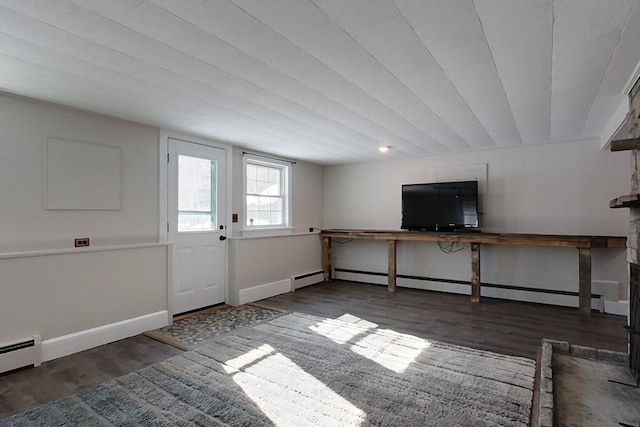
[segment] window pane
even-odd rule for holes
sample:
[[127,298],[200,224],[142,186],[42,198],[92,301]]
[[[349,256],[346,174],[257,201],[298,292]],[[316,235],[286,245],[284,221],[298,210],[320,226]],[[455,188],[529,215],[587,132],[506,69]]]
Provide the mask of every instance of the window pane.
[[257,171],[257,166],[252,164],[247,164],[247,179],[252,180],[256,180],[257,178],[257,174],[256,169]]
[[273,211],[282,211],[283,207],[283,200],[280,198],[271,198],[271,204],[270,209]]
[[195,231],[216,229],[216,161],[188,156],[178,155],[178,231]]
[[268,189],[267,194],[271,196],[279,196],[280,194],[280,184],[278,183],[270,183]]
[[259,210],[269,210],[270,206],[270,198],[268,197],[259,197],[258,206],[259,206]]
[[181,155],[179,157],[178,169],[179,189],[178,199],[179,210],[194,211],[210,211],[211,205],[211,160],[190,157]]
[[281,224],[282,222],[282,212],[280,212],[272,211],[270,214],[270,223],[275,225],[276,224]]
[[280,183],[280,181],[281,169],[279,169],[271,168],[269,171],[269,181],[273,183]]
[[249,210],[253,211],[258,209],[258,201],[259,197],[255,196],[247,196],[247,210]]
[[267,210],[266,212],[260,211],[258,214],[258,224],[256,225],[270,225],[270,214]]
[[256,181],[254,180],[247,180],[247,193],[251,194],[255,194],[257,191]]
[[257,169],[257,177],[256,179],[260,181],[268,181],[269,173],[269,168],[262,166],[258,166]]
[[257,181],[256,188],[256,193],[262,195],[268,195],[268,182],[264,181]]

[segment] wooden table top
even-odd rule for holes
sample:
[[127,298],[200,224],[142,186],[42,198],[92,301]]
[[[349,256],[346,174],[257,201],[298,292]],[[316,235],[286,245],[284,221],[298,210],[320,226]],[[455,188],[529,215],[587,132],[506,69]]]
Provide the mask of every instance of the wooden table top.
[[395,230],[334,229],[321,230],[321,236],[335,238],[364,238],[384,240],[415,241],[438,241],[520,245],[549,246],[583,248],[626,248],[626,237],[622,236],[561,235],[540,234],[498,233],[476,232],[442,232]]

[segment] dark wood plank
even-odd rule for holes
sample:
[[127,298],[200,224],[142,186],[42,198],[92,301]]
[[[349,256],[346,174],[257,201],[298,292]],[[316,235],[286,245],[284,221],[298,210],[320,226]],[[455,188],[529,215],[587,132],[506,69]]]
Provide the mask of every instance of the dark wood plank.
[[581,248],[607,247],[611,244],[617,245],[622,241],[626,241],[625,236],[603,236],[569,235],[528,234],[508,233],[467,233],[445,232],[423,232],[399,230],[394,231],[386,230],[361,230],[339,229],[328,229],[320,231],[323,237],[336,238],[360,238],[382,240],[415,241],[441,242],[452,242],[492,244],[567,247]]
[[611,208],[621,208],[640,207],[640,194],[631,194],[629,195],[620,196],[610,201],[609,206]]
[[591,252],[590,248],[579,248],[579,312],[581,317],[589,317],[591,314]]
[[608,248],[626,248],[626,237],[609,237],[606,246]]
[[480,243],[471,243],[471,273],[472,271],[471,280],[471,302],[476,303],[480,303],[481,291],[480,250]]
[[396,279],[397,257],[397,247],[396,240],[389,240],[388,243],[388,292],[396,292]]
[[142,335],[132,337],[44,363],[39,368],[28,368],[0,375],[0,421],[8,416],[57,399],[72,395],[80,391],[130,372],[140,369],[183,352],[182,351]]
[[511,301],[484,297],[481,304],[470,303],[469,296],[405,288],[390,294],[384,286],[335,280],[330,283],[319,284],[261,301],[262,305],[289,311],[295,311],[333,318],[348,314],[362,318],[387,328],[425,338],[491,351],[534,359],[543,338],[563,340],[571,343],[622,352],[627,351],[626,317],[593,312],[590,318],[581,318],[575,308]]
[[614,152],[619,151],[636,150],[640,150],[640,138],[631,138],[629,139],[615,140],[610,142],[610,151]]
[[323,273],[325,281],[331,281],[332,258],[331,247],[332,245],[331,238],[323,235],[323,248],[322,252],[323,260]]

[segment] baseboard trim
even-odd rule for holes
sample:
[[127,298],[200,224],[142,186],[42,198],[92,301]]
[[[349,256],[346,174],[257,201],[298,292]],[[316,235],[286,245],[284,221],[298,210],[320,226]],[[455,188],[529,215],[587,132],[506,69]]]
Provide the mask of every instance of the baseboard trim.
[[604,300],[604,312],[610,314],[622,316],[629,316],[629,300],[621,301],[610,301]]
[[[528,302],[571,307],[578,307],[578,292],[550,289],[542,289],[482,282],[481,297]],[[397,274],[397,286],[418,289],[449,293],[470,295],[470,281],[436,278],[409,275]],[[374,284],[387,285],[388,278],[386,273],[340,268],[334,268],[334,278],[346,280]],[[592,291],[592,309],[608,312],[600,300],[601,295]]]
[[322,270],[299,275],[297,276],[291,276],[291,290],[294,291],[303,287],[309,286],[315,284],[320,283],[324,281],[324,276]]
[[43,362],[55,359],[102,345],[139,334],[146,331],[159,328],[167,325],[168,313],[167,309],[134,318],[113,323],[42,341],[42,360]]
[[289,292],[291,291],[291,279],[286,279],[278,281],[252,287],[250,288],[239,290],[239,305],[249,303]]

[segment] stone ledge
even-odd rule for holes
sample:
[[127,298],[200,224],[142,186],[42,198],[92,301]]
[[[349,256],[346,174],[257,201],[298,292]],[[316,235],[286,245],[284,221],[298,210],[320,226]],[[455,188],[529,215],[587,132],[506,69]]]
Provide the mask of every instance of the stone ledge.
[[571,345],[569,354],[579,357],[587,359],[593,359],[593,360],[597,359],[597,350],[596,348],[577,345]]
[[568,342],[548,339],[542,339],[542,349],[540,357],[539,386],[538,419],[533,419],[531,425],[535,427],[554,427],[554,400],[553,369],[552,364],[554,351],[560,354],[567,354],[581,358],[595,360],[618,365],[628,365],[628,355],[624,353],[577,345],[570,345]]
[[629,361],[628,354],[624,353],[607,350],[599,349],[597,351],[597,359],[603,361],[609,362],[610,363],[624,365],[628,365]]
[[591,347],[576,345],[571,345],[567,342],[547,339],[543,339],[543,351],[545,344],[550,345],[554,351],[588,359],[597,360],[615,364],[627,365],[629,361],[628,358],[628,354],[604,349],[598,349]]
[[564,344],[569,347],[568,343],[564,343],[557,341],[543,339],[540,360],[539,396],[538,409],[538,420],[532,420],[532,426],[541,427],[553,427],[553,382],[552,363],[554,347],[554,343],[559,347],[564,348]]
[[567,353],[570,351],[570,346],[568,342],[555,340],[547,339],[543,339],[543,346],[545,344],[544,343],[548,343],[557,351]]

